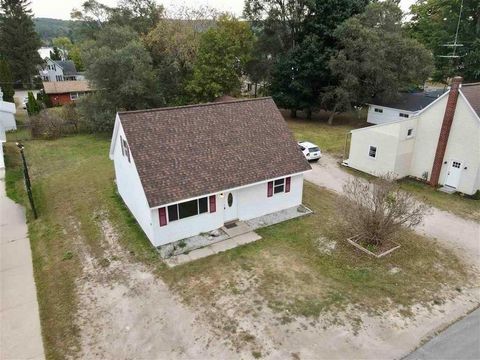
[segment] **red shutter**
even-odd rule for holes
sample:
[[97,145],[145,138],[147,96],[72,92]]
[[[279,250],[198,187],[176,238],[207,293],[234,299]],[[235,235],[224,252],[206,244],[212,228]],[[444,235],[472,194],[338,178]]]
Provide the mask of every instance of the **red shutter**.
[[216,195],[212,195],[209,197],[210,213],[216,212]]
[[271,197],[273,194],[273,181],[269,181],[271,182],[268,182],[267,191],[267,197]]
[[285,192],[290,192],[291,178],[292,177],[287,177],[285,180]]
[[159,216],[160,226],[165,226],[167,225],[166,208],[164,207],[160,208],[159,209]]

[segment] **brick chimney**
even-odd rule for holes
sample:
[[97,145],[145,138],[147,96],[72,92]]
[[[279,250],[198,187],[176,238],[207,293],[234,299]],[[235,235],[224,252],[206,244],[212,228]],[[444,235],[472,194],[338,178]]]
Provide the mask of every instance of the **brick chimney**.
[[461,76],[455,76],[452,81],[445,111],[439,137],[431,174],[429,183],[433,186],[437,186],[442,166],[447,145],[452,124],[456,108],[459,93],[459,89],[463,79]]

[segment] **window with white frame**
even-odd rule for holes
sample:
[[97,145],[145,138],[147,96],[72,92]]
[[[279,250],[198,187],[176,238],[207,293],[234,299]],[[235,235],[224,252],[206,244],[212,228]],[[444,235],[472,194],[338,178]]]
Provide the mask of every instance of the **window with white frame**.
[[63,76],[61,75],[56,75],[56,80],[59,81],[63,81]]
[[405,118],[409,118],[409,114],[403,113],[399,113],[399,116]]
[[407,131],[407,138],[409,138],[413,137],[414,131],[413,133],[413,128],[409,128]]
[[375,108],[374,111],[378,113],[383,113],[383,109],[379,108]]
[[377,152],[377,147],[375,146],[369,146],[369,152],[368,154],[370,158],[376,158]]
[[273,193],[275,194],[280,193],[285,191],[285,178],[280,179],[276,180],[275,179],[274,184]]

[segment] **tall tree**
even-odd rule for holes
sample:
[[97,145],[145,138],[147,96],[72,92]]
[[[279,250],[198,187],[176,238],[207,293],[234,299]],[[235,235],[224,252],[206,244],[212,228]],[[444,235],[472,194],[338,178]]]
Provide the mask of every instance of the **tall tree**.
[[[433,52],[435,63],[434,79],[445,82],[450,77],[457,75],[462,75],[466,81],[480,81],[480,73],[479,57],[480,49],[480,1],[476,0],[418,0],[411,8],[412,17],[408,25],[411,35],[422,43]],[[447,46],[453,44],[458,27],[458,38],[457,43],[463,45],[458,47]],[[444,57],[453,54],[454,47],[456,57]]]
[[112,126],[115,112],[121,110],[131,110],[142,109],[164,105],[163,94],[159,91],[158,84],[152,65],[152,60],[147,50],[138,38],[138,34],[130,28],[112,25],[108,25],[99,32],[96,41],[89,41],[84,45],[82,56],[86,66],[86,76],[90,82],[91,86],[97,90],[95,94],[86,100],[79,103],[79,110],[88,118],[93,121],[95,129],[108,130]]
[[337,25],[349,17],[362,11],[369,0],[344,0],[332,1],[296,0],[247,0],[245,5],[244,14],[254,24],[254,28],[259,32],[259,41],[265,45],[264,51],[274,59],[270,90],[278,105],[291,109],[294,117],[297,109],[305,109],[309,115],[312,110],[319,105],[319,97],[322,93],[322,89],[331,84],[332,78],[328,64],[329,59],[334,50],[336,44],[333,32]]
[[9,65],[5,59],[0,59],[0,87],[3,93],[3,101],[14,102],[14,93],[15,93],[13,85],[13,79],[11,71]]
[[330,65],[332,72],[339,80],[338,85],[327,89],[324,95],[324,101],[328,101],[331,108],[336,112],[350,109],[352,105],[360,105],[369,101],[374,96],[386,99],[393,99],[400,90],[408,90],[422,86],[433,70],[433,62],[431,54],[426,48],[417,41],[407,36],[402,26],[402,12],[395,0],[387,0],[368,5],[363,13],[352,17],[340,25],[335,32],[339,45],[339,51],[331,58]]
[[41,44],[39,37],[35,30],[31,10],[28,8],[30,4],[27,0],[0,0],[0,53],[7,61],[11,69],[14,81],[20,81],[26,84],[31,84],[33,76],[37,73],[37,65],[41,64],[42,60],[37,50],[40,48]]
[[240,77],[245,71],[245,65],[250,60],[254,42],[254,36],[248,23],[239,21],[235,18],[228,15],[224,15],[219,18],[217,26],[206,31],[201,38],[198,52],[198,56],[193,69],[193,76],[187,87],[196,101],[210,101],[219,96],[226,94],[236,93],[240,91]]

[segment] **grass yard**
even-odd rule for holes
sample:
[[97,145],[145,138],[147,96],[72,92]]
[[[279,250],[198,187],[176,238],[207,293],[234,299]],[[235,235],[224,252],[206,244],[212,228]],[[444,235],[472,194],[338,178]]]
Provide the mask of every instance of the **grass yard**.
[[[109,138],[81,135],[51,141],[26,141],[25,150],[30,169],[36,203],[40,217],[35,221],[27,210],[35,273],[46,354],[49,359],[61,359],[78,353],[80,328],[76,325],[75,316],[79,306],[76,291],[76,283],[82,280],[82,253],[88,252],[94,262],[101,263],[109,261],[100,229],[100,218],[105,214],[117,233],[120,244],[132,260],[145,264],[193,307],[206,311],[212,325],[221,333],[228,333],[237,341],[248,341],[251,335],[237,331],[238,321],[226,311],[234,305],[255,318],[260,318],[265,311],[272,312],[282,322],[289,322],[299,315],[314,319],[332,309],[341,309],[353,304],[358,309],[376,313],[398,306],[407,315],[410,306],[419,303],[427,305],[440,301],[465,285],[469,276],[468,271],[452,253],[411,232],[405,232],[397,239],[402,245],[400,250],[380,260],[375,260],[349,246],[335,229],[331,220],[336,216],[335,205],[337,195],[307,183],[305,184],[304,203],[316,212],[312,215],[259,230],[263,240],[172,269],[165,267],[115,193],[113,166],[108,158]],[[28,204],[24,191],[18,151],[12,142],[6,145],[7,165],[7,193],[17,201]]]
[[406,178],[401,180],[400,183],[401,188],[414,194],[428,204],[443,210],[449,211],[464,218],[478,222],[480,222],[480,200],[476,200],[472,198],[458,194],[447,194],[439,191],[421,182],[411,179]]
[[318,145],[323,152],[327,152],[335,156],[341,156],[344,152],[346,135],[353,129],[359,127],[365,121],[356,118],[350,114],[342,114],[337,116],[334,125],[329,125],[326,121],[328,116],[323,112],[317,114],[310,120],[299,118],[292,119],[286,111],[282,111],[283,115],[287,122],[289,127],[298,141],[303,140],[309,141]]

